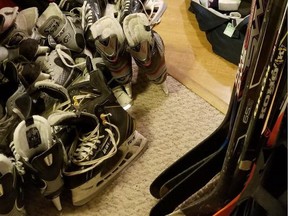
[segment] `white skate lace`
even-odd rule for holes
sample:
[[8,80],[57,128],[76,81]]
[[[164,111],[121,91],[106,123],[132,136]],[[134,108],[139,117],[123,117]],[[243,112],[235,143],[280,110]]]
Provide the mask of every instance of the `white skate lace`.
[[[152,2],[152,6],[150,10],[149,9],[149,14],[145,6],[142,2],[143,1],[139,0],[140,4],[142,5],[143,11],[147,17],[150,23],[152,19],[153,19],[157,12],[153,11],[155,10],[155,6],[157,6],[157,0],[156,1],[156,2],[153,0],[148,0],[144,3],[147,4],[148,2]],[[154,25],[156,25],[161,22],[161,17],[159,17],[157,21],[155,23],[151,23],[152,27]]]
[[[63,64],[68,67],[73,68],[81,66],[87,63],[84,61],[85,62],[81,62],[77,64],[76,64],[72,57],[70,55],[63,51],[63,49],[67,49],[66,47],[60,44],[57,44],[55,48],[55,49]],[[71,62],[73,63],[71,64],[67,63],[66,59],[67,59]]]
[[124,9],[123,10],[124,14],[127,12],[129,12],[130,4],[131,6],[130,0],[124,0]]
[[[82,66],[86,63],[85,62],[81,62],[77,64],[75,62],[71,56],[65,52],[64,53],[63,49],[67,49],[66,47],[60,44],[57,44],[55,48],[55,50],[57,53],[57,54],[61,60],[64,65],[70,68],[73,68]],[[46,70],[47,70],[46,73],[53,75],[54,69],[53,67],[47,67]],[[49,62],[50,58],[50,56],[48,52],[47,52],[45,56],[45,61],[48,62]],[[67,60],[72,63],[73,64],[69,64],[67,61]]]
[[109,114],[101,114],[100,118],[102,119],[104,125],[108,125],[115,129],[117,134],[117,140],[115,140],[115,136],[111,129],[105,128],[106,133],[107,132],[112,144],[112,148],[108,153],[101,157],[94,159],[90,159],[93,155],[94,150],[97,150],[99,144],[101,144],[101,140],[106,137],[104,135],[100,135],[100,124],[97,125],[94,130],[88,133],[83,135],[79,140],[81,142],[74,152],[71,155],[71,161],[75,164],[79,166],[84,166],[79,170],[69,172],[64,171],[65,175],[70,176],[81,174],[93,169],[104,161],[110,158],[116,154],[120,138],[120,134],[119,129],[115,125],[110,123],[106,120],[106,116],[111,116],[110,112]]
[[81,8],[81,20],[82,22],[81,21],[82,28],[85,30],[83,31],[87,31],[87,30],[93,23],[93,12],[91,8],[91,6],[86,0],[85,2],[84,0],[83,5]]
[[14,158],[12,157],[10,158],[12,162],[16,168],[19,174],[22,176],[25,174],[25,170],[23,164],[20,160],[21,157],[20,156],[16,151],[15,146],[13,140],[9,145],[10,148],[14,156]]

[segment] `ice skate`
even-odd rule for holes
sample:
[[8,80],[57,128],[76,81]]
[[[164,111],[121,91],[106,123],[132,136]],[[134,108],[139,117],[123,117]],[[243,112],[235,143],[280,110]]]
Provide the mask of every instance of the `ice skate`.
[[52,133],[51,128],[48,122],[43,116],[34,115],[33,116],[24,120],[19,123],[14,132],[12,147],[15,153],[19,156],[20,160],[23,164],[26,171],[31,176],[31,180],[38,186],[43,196],[52,201],[58,210],[62,209],[59,197],[64,185],[61,172],[63,164],[63,152],[62,145],[54,140],[52,137]]
[[[131,82],[132,76],[132,60],[130,54],[126,50],[126,44],[125,39],[122,28],[117,19],[107,16],[100,19],[95,23],[91,26],[92,35],[95,40],[95,44],[98,51],[101,55],[103,59],[105,64],[108,68],[112,75],[112,79],[116,82],[121,85],[125,85]],[[132,104],[132,89],[130,84],[125,87],[129,90],[123,92],[131,98],[130,101]]]
[[22,176],[25,172],[21,166],[21,163],[16,163],[14,158],[8,157],[0,152],[0,200],[1,204],[0,207],[0,215],[12,216],[25,216],[26,214],[24,203],[23,182]]
[[58,111],[48,117],[48,121],[55,127],[71,126],[77,130],[78,134],[71,145],[65,147],[67,154],[68,162],[64,171],[65,183],[71,191],[73,205],[77,206],[82,205],[88,202],[94,197],[98,195],[102,188],[106,186],[114,179],[135,159],[143,153],[147,146],[147,141],[136,129],[135,120],[120,106],[112,92],[105,82],[104,77],[101,70],[97,69],[90,72],[90,81],[81,82],[71,86],[68,89],[70,96],[73,100],[72,105],[65,111]]
[[123,22],[123,28],[125,36],[129,45],[128,50],[131,54],[139,68],[139,71],[144,73],[150,81],[156,84],[159,84],[163,90],[167,95],[168,89],[166,83],[167,72],[167,68],[165,63],[164,48],[164,44],[159,34],[151,30],[147,17],[142,13],[136,13],[127,16]]
[[36,23],[36,26],[40,34],[46,37],[50,34],[56,42],[65,46],[73,51],[80,53],[85,47],[84,31],[81,25],[81,19],[76,15],[72,13],[63,13],[60,9],[56,3],[50,3],[46,9],[39,17]]

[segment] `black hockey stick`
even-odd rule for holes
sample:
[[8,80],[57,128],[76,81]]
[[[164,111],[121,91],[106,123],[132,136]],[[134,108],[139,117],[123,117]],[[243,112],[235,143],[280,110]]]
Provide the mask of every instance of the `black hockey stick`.
[[[277,94],[275,90],[274,98],[278,98],[277,99],[270,108],[270,115],[267,119],[267,123],[262,131],[260,139],[256,141],[257,144],[261,150],[257,150],[257,156],[253,162],[250,170],[245,171],[250,173],[244,178],[245,184],[238,181],[237,187],[243,187],[243,190],[231,201],[224,207],[212,216],[224,216],[229,215],[235,208],[238,203],[242,203],[243,197],[247,198],[249,193],[249,196],[253,196],[252,192],[256,187],[255,183],[250,183],[253,182],[258,181],[259,177],[262,172],[264,165],[267,161],[264,161],[273,149],[278,147],[278,143],[276,141],[281,134],[280,127],[282,125],[287,121],[284,120],[285,110],[287,113],[287,104],[288,100],[287,95],[287,73],[284,72],[287,71],[287,64],[285,64],[281,72],[285,76],[281,78],[281,81],[277,87]],[[279,128],[268,133],[266,132],[266,128],[274,128],[273,124],[274,125],[279,125]],[[275,141],[269,145],[266,144],[271,136],[275,137]],[[261,155],[265,152],[265,158]],[[244,207],[247,211],[248,206]],[[274,216],[276,214],[270,214]],[[242,210],[237,211],[238,212]]]
[[[261,32],[264,34],[261,46],[259,51],[260,53],[256,62],[251,82],[247,85],[246,92],[244,92],[245,99],[242,103],[239,111],[239,115],[237,115],[234,131],[232,134],[228,149],[226,153],[225,159],[221,173],[221,177],[217,185],[212,192],[201,198],[182,210],[187,215],[209,215],[215,212],[224,205],[227,200],[231,200],[237,195],[243,187],[241,184],[245,178],[239,174],[235,173],[235,169],[239,167],[243,170],[247,169],[246,176],[251,170],[251,165],[250,161],[242,163],[238,167],[239,155],[247,157],[251,152],[245,150],[249,147],[253,148],[253,144],[250,143],[252,137],[258,136],[259,129],[255,130],[257,124],[262,130],[261,123],[257,118],[251,118],[253,112],[255,111],[254,116],[260,115],[260,109],[264,108],[263,103],[258,103],[256,107],[257,99],[261,100],[261,95],[268,92],[266,87],[266,92],[262,89],[263,85],[267,79],[267,75],[270,79],[273,73],[260,73],[264,71],[272,65],[271,59],[275,58],[278,54],[275,55],[275,47],[281,48],[279,45],[280,41],[277,39],[279,36],[279,29],[282,23],[283,14],[286,14],[287,1],[282,2],[277,0],[271,2],[265,17],[268,23],[266,31]],[[239,185],[237,183],[233,184],[237,178],[241,178]],[[255,159],[255,153],[257,150],[253,149],[252,158]],[[276,36],[273,34],[268,34],[271,32],[276,32]],[[258,79],[255,75],[261,75]],[[278,80],[279,78],[274,77],[274,78]],[[265,45],[263,44],[265,40]]]
[[[232,182],[231,187],[230,193],[233,194],[238,193],[243,187],[246,181],[248,173],[250,173],[253,162],[257,159],[259,151],[267,142],[267,138],[263,135],[263,131],[266,126],[266,121],[269,121],[269,119],[273,119],[273,116],[271,116],[271,112],[268,112],[270,106],[274,110],[279,110],[279,107],[274,107],[278,105],[273,98],[281,99],[279,96],[284,93],[286,94],[284,90],[287,83],[287,69],[286,65],[287,43],[287,27],[286,16],[284,16],[282,26],[284,26],[280,35],[283,38],[280,38],[280,44],[276,49],[271,66],[268,66],[265,75],[266,79],[262,85],[262,91],[261,91],[251,120],[248,129],[247,134],[240,157],[239,164],[236,168]],[[287,10],[287,4],[286,6],[286,11],[283,13],[286,14]]]
[[[233,216],[251,216],[258,215],[281,216],[287,216],[287,202],[286,198],[287,192],[287,136],[285,135],[279,137],[276,142],[275,146],[269,154],[266,160],[263,157],[263,152],[261,152],[257,160],[256,165],[256,172],[253,176],[246,189],[242,192],[238,202],[234,210],[230,215]],[[282,130],[287,130],[287,122],[282,120]],[[286,107],[286,113],[287,111],[287,105]]]
[[[179,183],[179,185],[171,191],[164,197],[159,202],[151,211],[151,215],[163,215],[170,212],[179,204],[185,199],[189,197],[187,197],[190,191],[190,195],[194,192],[195,188],[193,188],[193,186],[196,182],[201,180],[198,175],[193,175]],[[209,170],[206,166],[206,172],[203,173],[207,175],[209,175]],[[250,80],[255,81],[256,76],[255,78],[254,76],[252,80],[252,73],[250,76]],[[261,76],[262,72],[258,70],[258,76],[260,76]],[[246,109],[242,108],[243,112],[244,111]],[[201,171],[203,172],[203,168]],[[201,172],[200,173],[197,174],[201,174]],[[263,50],[266,51],[268,50]],[[258,78],[259,81],[259,77]]]
[[[247,33],[243,47],[241,59],[241,63],[238,69],[237,76],[231,97],[228,111],[221,125],[207,138],[179,159],[173,164],[161,173],[153,182],[150,187],[150,191],[153,196],[157,198],[161,198],[161,187],[163,193],[168,191],[181,180],[182,180],[197,168],[200,167],[195,164],[201,164],[213,158],[212,155],[216,155],[222,151],[225,151],[229,137],[229,126],[231,130],[234,120],[230,116],[235,116],[239,105],[239,101],[241,101],[242,93],[247,73],[250,67],[252,57],[255,55],[256,47],[258,39],[259,29],[261,28],[262,18],[265,8],[265,4],[261,1],[258,2],[257,10],[251,12],[251,16],[249,25],[252,32]],[[222,166],[223,159],[215,157],[216,161],[215,165]],[[252,24],[252,17],[253,19],[253,27]],[[216,170],[220,171],[219,168]],[[256,1],[254,1],[255,5]]]
[[[225,144],[229,138],[229,129],[235,120],[230,117],[236,115],[237,109],[242,96],[243,86],[245,82],[247,72],[250,66],[252,56],[254,55],[260,27],[261,29],[262,18],[265,8],[265,4],[261,3],[264,1],[259,1],[259,6],[257,12],[257,18],[253,28],[253,32],[246,36],[241,58],[241,65],[238,69],[237,76],[230,100],[228,110],[224,119],[220,125],[212,134],[183,156],[180,158],[169,167],[164,170],[150,185],[150,193],[156,198],[160,198],[171,188],[179,182],[179,180],[183,179],[197,168],[203,163],[207,162],[208,158],[213,158],[212,156],[221,150],[225,151],[227,146]],[[252,25],[251,20],[249,25]],[[217,161],[221,164],[221,161]]]

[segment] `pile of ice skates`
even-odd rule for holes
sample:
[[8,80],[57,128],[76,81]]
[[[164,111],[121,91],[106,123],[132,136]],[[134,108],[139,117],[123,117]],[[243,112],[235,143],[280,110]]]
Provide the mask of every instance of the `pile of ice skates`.
[[136,129],[135,121],[126,110],[133,105],[132,77],[133,73],[132,64],[136,64],[140,74],[144,73],[149,81],[162,87],[165,93],[169,93],[165,83],[167,74],[164,53],[164,45],[160,35],[152,29],[159,22],[166,8],[164,1],[148,1],[66,0],[50,2],[41,14],[36,6],[23,9],[17,7],[7,7],[0,9],[0,118],[0,215],[25,215],[24,196],[22,186],[27,181],[31,182],[40,190],[42,195],[53,202],[58,210],[62,210],[60,198],[65,188],[71,191],[72,205],[79,206],[88,202],[138,156],[147,148],[147,141]]

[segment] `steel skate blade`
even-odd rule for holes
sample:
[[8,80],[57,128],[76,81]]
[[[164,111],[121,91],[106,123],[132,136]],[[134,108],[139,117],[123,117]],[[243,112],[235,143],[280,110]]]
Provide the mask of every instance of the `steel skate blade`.
[[112,89],[113,93],[116,98],[118,102],[123,108],[123,109],[127,110],[132,106],[133,100],[129,96],[126,91],[125,92],[123,88],[121,87],[123,86],[118,86]]
[[169,92],[166,80],[164,82],[160,84],[161,87],[165,94],[168,95],[169,93]]
[[54,205],[57,209],[59,211],[63,210],[62,209],[61,200],[60,202],[60,197],[58,197],[60,196],[56,197],[53,199],[52,200],[52,201]]
[[132,83],[130,82],[124,85],[125,92],[126,91],[128,96],[131,98],[132,98]]

